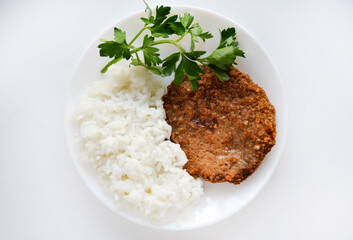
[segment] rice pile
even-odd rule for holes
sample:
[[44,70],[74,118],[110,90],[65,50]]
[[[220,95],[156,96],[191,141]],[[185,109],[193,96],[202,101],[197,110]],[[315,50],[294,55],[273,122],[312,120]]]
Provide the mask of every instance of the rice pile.
[[106,187],[112,192],[119,207],[129,206],[152,219],[162,219],[179,214],[197,201],[203,193],[201,180],[192,178],[182,167],[188,160],[179,145],[168,140],[171,133],[171,128],[165,121],[165,114],[161,97],[166,93],[166,88],[161,79],[155,79],[148,71],[141,67],[134,67],[130,68],[126,65],[115,65],[110,67],[106,79],[92,83],[77,104],[74,115],[79,127],[78,139],[84,150],[85,158],[89,160],[102,178],[106,180]]

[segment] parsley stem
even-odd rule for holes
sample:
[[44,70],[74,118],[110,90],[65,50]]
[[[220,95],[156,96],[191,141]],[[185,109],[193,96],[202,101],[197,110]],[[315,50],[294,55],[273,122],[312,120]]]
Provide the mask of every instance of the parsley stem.
[[99,72],[104,73],[105,73],[111,65],[112,65],[116,63],[122,59],[122,57],[119,57],[121,58],[111,60],[108,64],[106,64],[104,68]]
[[182,53],[186,53],[186,50],[180,46],[180,45],[175,42],[177,41],[169,40],[158,40],[160,41],[155,41],[152,45],[152,46],[161,44],[165,44],[166,43],[171,44],[177,47]]
[[[199,74],[204,71],[198,66],[201,64],[208,66],[222,82],[229,79],[226,69],[236,63],[234,62],[237,56],[244,57],[244,52],[238,48],[238,43],[236,40],[236,33],[235,28],[228,28],[220,31],[221,38],[219,46],[207,57],[200,58],[207,51],[195,51],[195,43],[200,39],[204,41],[213,37],[209,32],[202,32],[202,29],[198,23],[193,23],[194,17],[187,13],[183,15],[169,15],[171,8],[167,6],[157,6],[154,15],[148,4],[143,0],[146,6],[147,17],[140,18],[144,24],[141,28],[128,44],[126,37],[126,32],[118,28],[114,28],[114,40],[110,41],[102,40],[104,42],[98,45],[100,57],[108,57],[112,60],[105,65],[100,73],[105,73],[110,66],[118,62],[122,59],[131,60],[131,65],[145,67],[155,74],[163,76],[169,76],[175,72],[175,77],[174,81],[178,86],[183,80],[185,72],[188,76],[193,90],[196,91],[198,86],[197,82],[200,78]],[[162,44],[172,44],[178,49],[168,57],[161,59],[161,52],[157,45]],[[133,46],[138,39],[144,34],[141,46],[137,47]],[[190,34],[190,39],[184,37]],[[184,43],[191,40],[190,44]],[[148,33],[143,33],[146,29]],[[168,37],[173,36],[173,38]]]
[[142,61],[140,60],[137,52],[135,52],[135,55],[139,63]]
[[131,46],[132,43],[141,35],[144,30],[149,29],[146,27],[146,23],[145,25],[137,34],[130,42],[128,45]]
[[188,33],[189,32],[185,32],[179,39],[175,40],[175,44],[176,43],[183,39]]

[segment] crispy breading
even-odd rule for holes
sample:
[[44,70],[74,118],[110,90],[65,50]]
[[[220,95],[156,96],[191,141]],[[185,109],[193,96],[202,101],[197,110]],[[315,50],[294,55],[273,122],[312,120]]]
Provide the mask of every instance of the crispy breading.
[[168,88],[168,92],[163,98],[168,123],[172,126],[171,140],[180,145],[189,160],[184,167],[188,173],[195,177],[200,177],[207,181],[214,182],[228,182],[239,184],[254,172],[259,166],[267,154],[275,144],[276,131],[275,108],[270,102],[264,90],[252,81],[248,75],[243,73],[234,67],[227,70],[230,80],[221,83],[209,68],[203,67],[206,73],[201,75],[200,85],[197,92],[193,92],[186,76],[179,87],[172,83]]

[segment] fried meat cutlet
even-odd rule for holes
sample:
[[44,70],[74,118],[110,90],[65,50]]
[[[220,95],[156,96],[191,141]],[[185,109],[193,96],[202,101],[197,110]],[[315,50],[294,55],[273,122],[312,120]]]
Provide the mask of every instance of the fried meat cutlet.
[[189,160],[184,167],[188,173],[195,177],[200,177],[207,181],[214,182],[230,182],[238,185],[256,170],[275,143],[276,132],[275,109],[269,101],[264,90],[252,81],[248,75],[243,73],[234,67],[227,69],[230,80],[221,83],[208,67],[203,67],[205,73],[201,75],[198,92],[194,92],[186,76],[180,86],[175,86],[174,82],[168,88],[168,93],[163,98],[168,123],[172,126],[171,140],[180,145]]

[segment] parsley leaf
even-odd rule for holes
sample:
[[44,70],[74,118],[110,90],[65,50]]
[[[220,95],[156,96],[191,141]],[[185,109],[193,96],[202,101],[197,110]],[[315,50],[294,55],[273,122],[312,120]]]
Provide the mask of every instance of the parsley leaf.
[[183,17],[180,17],[180,19],[181,23],[184,28],[184,29],[188,29],[192,22],[193,22],[194,19],[195,18],[188,13],[185,13]]
[[[112,58],[100,72],[105,73],[109,67],[123,59],[131,60],[131,65],[145,67],[155,74],[163,76],[171,76],[174,72],[174,82],[177,86],[181,84],[186,76],[190,82],[192,89],[196,92],[199,85],[200,76],[204,71],[199,64],[208,66],[220,81],[230,80],[225,70],[235,64],[236,57],[245,57],[243,51],[239,49],[236,34],[235,28],[228,28],[220,31],[220,41],[218,47],[207,57],[201,57],[206,53],[205,51],[195,50],[195,43],[200,40],[204,41],[213,37],[209,32],[204,32],[199,24],[194,22],[194,17],[187,13],[183,15],[170,15],[171,8],[167,6],[157,6],[154,16],[151,9],[145,1],[146,7],[146,11],[148,15],[140,18],[144,26],[128,44],[126,38],[126,33],[122,30],[118,28],[114,28],[114,40],[108,41],[104,40],[98,45],[100,56]],[[178,51],[166,57],[162,60],[160,56],[158,44],[169,44],[177,48]],[[190,49],[186,50],[178,42],[188,35],[190,35]],[[146,30],[150,32],[144,36],[142,45],[138,47],[132,45],[141,35]],[[168,38],[173,35],[178,38]]]
[[236,41],[236,35],[235,28],[227,28],[229,29],[225,29],[220,32],[221,37],[219,46],[217,47],[220,48],[227,46],[233,45],[237,46],[239,44]]
[[153,26],[149,27],[149,29],[154,37],[159,37],[166,38],[170,35],[174,33],[173,29],[171,28],[170,23],[175,23],[178,17],[177,15],[172,16],[167,19],[167,17],[170,12],[171,7],[166,7],[162,6],[158,7],[157,5],[156,10],[156,16],[154,21]]
[[174,33],[174,31],[171,26],[170,24],[174,24],[178,16],[176,15],[170,17],[161,24],[159,24],[155,23],[151,28],[150,26],[150,30],[153,36],[157,37],[161,37],[166,38],[170,35]]
[[213,37],[212,34],[209,33],[209,32],[205,32],[198,35],[198,37],[199,37],[205,42],[206,39],[209,39]]
[[202,29],[198,23],[196,23],[192,25],[190,29],[191,39],[191,48],[189,48],[193,51],[195,47],[195,42],[198,42],[198,38],[201,38],[204,42],[207,39],[214,37],[208,32],[202,32]]
[[226,72],[214,65],[210,64],[208,66],[212,71],[218,78],[221,81],[225,81],[230,79],[228,75],[227,76]]
[[158,53],[159,49],[154,47],[151,47],[154,41],[154,37],[150,36],[149,38],[148,35],[145,35],[143,42],[142,49],[145,62],[146,66],[149,67],[152,65],[157,65],[163,61],[159,58],[159,55],[161,54]]
[[201,79],[200,75],[198,74],[203,73],[204,73],[204,70],[194,61],[189,59],[183,55],[182,54],[182,58],[175,72],[175,77],[174,82],[176,86],[180,85],[183,80],[184,74],[183,74],[184,72],[187,76],[191,84],[193,90],[197,92],[198,84],[197,80]]
[[219,68],[223,70],[225,70],[232,65],[236,56],[234,52],[234,48],[232,46],[229,46],[221,48],[215,50],[207,59],[209,64],[215,65]]
[[200,75],[198,74],[203,73],[204,73],[204,70],[194,61],[189,59],[183,55],[182,58],[183,63],[184,61],[184,71],[188,76],[192,76],[196,79],[198,80],[201,79]]
[[170,13],[171,7],[164,7],[163,5],[159,7],[157,5],[156,10],[155,24],[158,25],[162,23],[167,17],[168,14]]
[[170,22],[168,23],[171,29],[173,30],[174,34],[181,36],[185,33],[185,29],[182,24],[183,23],[179,22],[175,21],[177,22]]
[[236,64],[235,60],[237,56],[245,57],[244,52],[238,48],[238,43],[236,40],[236,33],[235,28],[228,28],[220,31],[221,38],[220,36],[220,43],[216,50],[215,50],[206,59],[207,63],[206,65],[210,68],[221,81],[229,80],[229,77],[225,73],[226,69],[232,66],[232,64]]
[[181,61],[175,71],[174,82],[176,86],[179,86],[183,81],[184,76],[184,72],[183,61]]
[[130,60],[131,54],[130,49],[126,42],[126,39],[125,32],[117,28],[114,28],[114,33],[115,41],[105,41],[97,47],[100,48],[100,56],[113,58],[116,59],[124,58],[128,60],[129,58]]
[[192,60],[196,60],[202,56],[202,55],[206,53],[206,51],[194,51],[190,52],[186,52],[185,54],[188,58]]
[[162,68],[163,66],[164,70],[163,68],[163,74],[167,76],[170,76],[176,69],[176,63],[179,61],[180,57],[180,52],[177,52],[172,54],[163,60]]
[[127,44],[126,41],[126,33],[121,30],[122,29],[114,28],[114,38],[117,43],[124,44],[126,45]]

